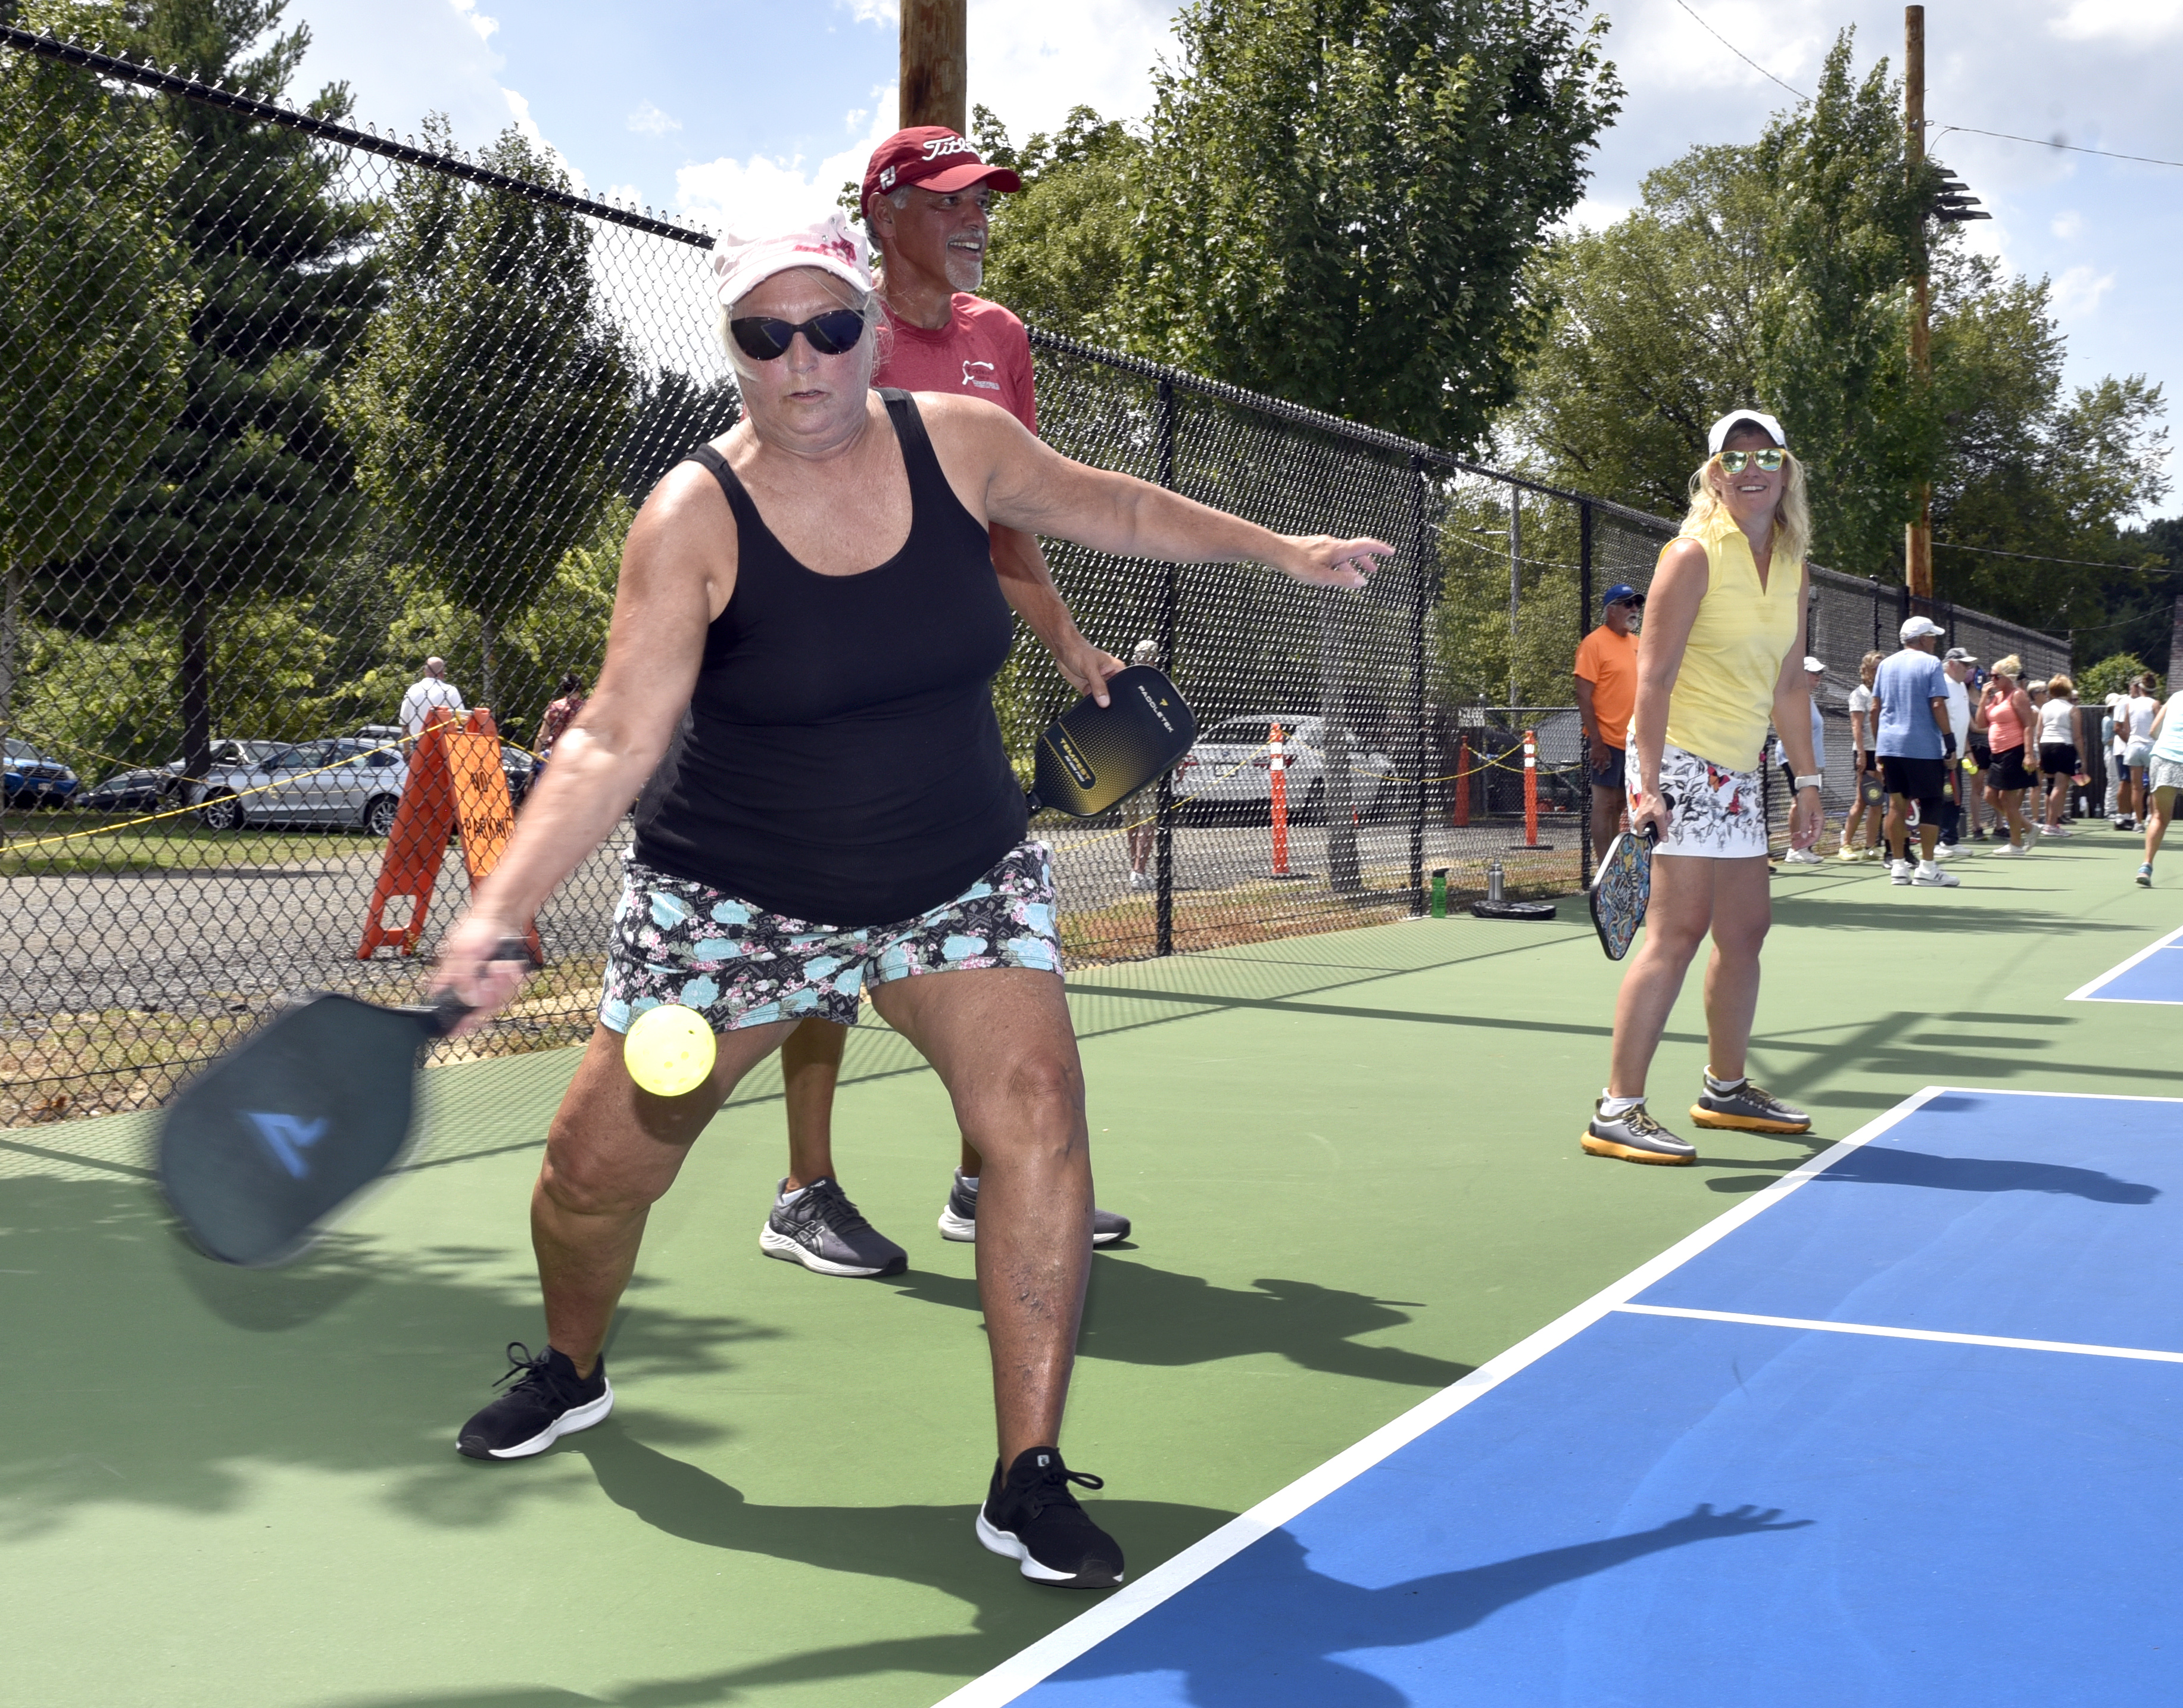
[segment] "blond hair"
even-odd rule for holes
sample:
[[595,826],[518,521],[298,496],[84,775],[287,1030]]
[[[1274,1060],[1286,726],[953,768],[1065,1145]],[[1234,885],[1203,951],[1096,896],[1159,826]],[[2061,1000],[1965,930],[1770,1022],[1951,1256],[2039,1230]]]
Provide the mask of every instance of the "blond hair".
[[1861,678],[1874,675],[1880,664],[1884,662],[1886,654],[1877,650],[1873,650],[1865,654],[1860,661],[1859,674]]
[[2020,655],[2011,654],[1996,662],[1991,667],[1990,674],[1995,676],[2007,676],[2020,684],[2024,667]]
[[[1802,463],[1783,445],[1783,491],[1773,520],[1774,550],[1801,565],[1809,548],[1811,529],[1806,475]],[[1713,477],[1718,465],[1718,454],[1709,455],[1689,479],[1688,488],[1690,504],[1680,531],[1691,535],[1703,531],[1725,508],[1722,495]],[[1753,431],[1770,438],[1756,423],[1739,422],[1729,431],[1730,437],[1739,431]]]
[[2066,673],[2058,673],[2052,678],[2047,685],[2050,693],[2062,695],[2071,699],[2075,698],[2075,688],[2072,680]]

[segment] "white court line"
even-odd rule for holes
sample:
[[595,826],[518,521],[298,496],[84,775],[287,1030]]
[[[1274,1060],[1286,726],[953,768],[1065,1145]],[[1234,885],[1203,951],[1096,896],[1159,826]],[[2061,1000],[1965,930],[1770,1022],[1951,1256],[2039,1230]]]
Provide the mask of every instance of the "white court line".
[[1915,1329],[1883,1326],[1627,1303],[1614,1307],[1616,1312],[1896,1338],[2081,1355],[2183,1364],[2183,1352],[2168,1351]]
[[2182,927],[2143,949],[2064,998],[2066,1001],[2151,1002],[2165,1005],[2177,1005],[2168,999],[2151,999],[2103,998],[2096,994],[2105,986],[2136,967],[2160,950],[2183,943]]
[[1231,1558],[1560,1345],[1791,1193],[1852,1151],[1875,1139],[1951,1087],[1929,1086],[1699,1229],[1586,1301],[1141,1577],[1128,1583],[1105,1600],[942,1700],[936,1708],[1000,1708]]

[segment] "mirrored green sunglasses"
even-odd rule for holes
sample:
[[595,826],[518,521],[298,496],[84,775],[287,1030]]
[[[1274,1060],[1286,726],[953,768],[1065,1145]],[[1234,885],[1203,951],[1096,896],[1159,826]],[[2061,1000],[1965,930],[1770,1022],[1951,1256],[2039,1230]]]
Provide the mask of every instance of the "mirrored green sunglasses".
[[1748,466],[1754,464],[1762,472],[1777,472],[1782,468],[1786,452],[1780,448],[1767,448],[1753,451],[1731,450],[1719,453],[1718,459],[1723,470],[1731,476],[1739,475]]

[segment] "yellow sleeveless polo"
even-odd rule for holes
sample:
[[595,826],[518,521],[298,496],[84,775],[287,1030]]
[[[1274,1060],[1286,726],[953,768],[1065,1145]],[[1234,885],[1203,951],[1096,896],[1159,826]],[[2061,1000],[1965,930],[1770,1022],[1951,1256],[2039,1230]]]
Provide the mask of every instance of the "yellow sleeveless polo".
[[1767,583],[1761,587],[1748,538],[1724,509],[1706,523],[1678,537],[1696,539],[1706,548],[1709,587],[1699,607],[1670,698],[1666,739],[1670,743],[1724,769],[1751,772],[1759,765],[1780,670],[1797,631],[1802,583],[1801,565],[1775,549]]

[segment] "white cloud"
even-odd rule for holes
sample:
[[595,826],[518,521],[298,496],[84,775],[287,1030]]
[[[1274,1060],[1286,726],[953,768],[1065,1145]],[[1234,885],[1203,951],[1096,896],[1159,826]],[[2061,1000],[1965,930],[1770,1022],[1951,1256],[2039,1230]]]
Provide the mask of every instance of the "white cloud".
[[838,0],[838,3],[845,4],[855,22],[892,27],[899,25],[899,0]]
[[969,101],[993,109],[1019,142],[1034,131],[1055,129],[1075,105],[1089,105],[1108,118],[1139,119],[1152,105],[1151,71],[1158,57],[1174,57],[1171,25],[1177,7],[1169,0],[1080,0],[1069,6],[1040,4],[1033,12],[1019,0],[969,0]]
[[662,110],[647,97],[626,119],[626,128],[632,131],[662,136],[671,131],[681,131],[681,122]]
[[476,34],[480,41],[487,41],[499,28],[498,20],[477,12],[475,0],[449,0],[449,3]]
[[2056,308],[2062,314],[2074,318],[2092,316],[2097,310],[2100,302],[2116,282],[2114,273],[2099,273],[2089,265],[2079,265],[2068,270],[2052,282],[2052,300]]
[[847,147],[807,169],[802,156],[786,160],[758,153],[742,160],[730,156],[683,166],[676,174],[676,206],[684,217],[716,230],[748,232],[787,229],[818,218],[835,205],[842,182],[861,179],[874,146],[896,129],[897,91],[891,87],[874,92],[874,107],[851,116],[869,118],[865,132]]
[[2081,216],[2075,209],[2063,212],[2051,222],[2050,230],[2054,236],[2066,242],[2075,239],[2081,233],[2084,223]]
[[2118,40],[2135,44],[2147,44],[2183,31],[2183,0],[2075,0],[2065,14],[2050,24],[2052,32],[2066,40],[2086,41]]
[[500,92],[519,133],[566,173],[574,189],[580,193],[590,193],[585,175],[543,134],[530,113],[527,98],[517,92],[503,86]]
[[1600,231],[1616,223],[1632,211],[1632,204],[1623,201],[1586,196],[1560,222],[1561,230]]

